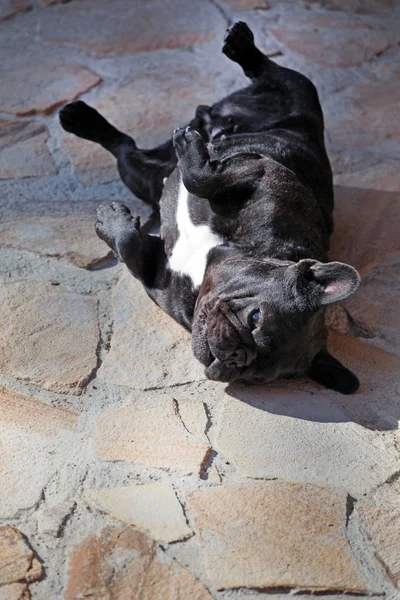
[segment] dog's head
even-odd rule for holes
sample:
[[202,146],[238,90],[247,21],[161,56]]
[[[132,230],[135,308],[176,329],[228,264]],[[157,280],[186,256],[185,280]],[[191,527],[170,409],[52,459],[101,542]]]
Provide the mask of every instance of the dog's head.
[[324,322],[324,307],[328,304],[345,298],[356,290],[360,281],[357,271],[349,265],[337,262],[323,263],[310,259],[305,259],[295,263],[285,261],[244,259],[239,256],[227,259],[219,263],[219,268],[207,271],[196,305],[192,331],[193,350],[197,359],[206,366],[206,375],[209,379],[227,382],[242,380],[258,383],[270,382],[278,378],[296,376],[308,373],[316,381],[343,393],[351,393],[358,388],[358,379],[326,351],[327,331]]

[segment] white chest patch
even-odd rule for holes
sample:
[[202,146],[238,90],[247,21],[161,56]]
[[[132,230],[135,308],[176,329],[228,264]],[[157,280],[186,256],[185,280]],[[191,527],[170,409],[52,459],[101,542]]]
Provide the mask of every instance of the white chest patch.
[[199,287],[202,283],[206,266],[208,252],[213,248],[223,243],[223,239],[218,235],[213,233],[208,225],[194,225],[190,218],[188,203],[189,193],[181,180],[180,184],[177,205],[177,212],[176,217],[178,229],[178,237],[169,260],[169,266],[173,271],[188,275],[191,279],[195,287]]

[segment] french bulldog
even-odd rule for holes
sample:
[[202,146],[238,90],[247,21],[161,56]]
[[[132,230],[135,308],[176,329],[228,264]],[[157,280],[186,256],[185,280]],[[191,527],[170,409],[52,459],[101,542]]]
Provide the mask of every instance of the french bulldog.
[[226,31],[222,51],[229,59],[239,64],[251,82],[249,86],[231,94],[212,106],[199,106],[190,125],[175,130],[173,139],[152,150],[139,149],[132,138],[116,129],[95,110],[81,101],[66,105],[60,112],[61,125],[66,131],[100,144],[115,156],[122,180],[135,195],[160,210],[160,236],[146,233],[126,206],[117,203],[98,207],[96,231],[145,288],[147,294],[167,313],[191,333],[194,356],[205,366],[205,374],[210,379],[224,382],[243,381],[263,384],[280,378],[307,375],[321,384],[345,394],[357,391],[359,384],[357,377],[330,355],[326,347],[327,331],[324,321],[324,307],[352,295],[360,283],[360,277],[352,266],[338,262],[328,262],[329,239],[333,229],[333,197],[332,174],[325,147],[323,116],[316,88],[307,77],[273,62],[256,47],[253,34],[245,23],[237,22]]

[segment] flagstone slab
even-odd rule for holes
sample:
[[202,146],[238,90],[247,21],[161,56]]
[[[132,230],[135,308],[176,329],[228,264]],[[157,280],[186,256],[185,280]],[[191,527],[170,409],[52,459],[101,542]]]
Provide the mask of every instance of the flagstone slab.
[[16,528],[4,525],[0,527],[0,598],[7,600],[29,599],[30,595],[28,589],[28,584],[39,580],[43,576],[44,570],[35,553],[30,547],[21,532]]
[[400,509],[380,507],[378,506],[361,506],[357,510],[365,526],[367,533],[371,540],[375,548],[378,558],[384,565],[394,586],[400,589]]
[[210,450],[205,431],[207,420],[203,405],[199,400],[179,400],[179,402],[168,396],[145,396],[133,398],[123,407],[105,409],[97,421],[96,432],[96,446],[98,459],[114,461],[127,461],[140,465],[172,471],[183,474],[200,473],[202,466],[208,458]]
[[[379,191],[353,187],[335,186],[335,204],[334,217],[335,227],[331,242],[330,259],[349,263],[362,273],[400,249],[400,238],[397,225],[400,221],[400,193]],[[359,292],[353,297],[356,302]]]
[[0,22],[4,21],[12,17],[21,12],[29,11],[32,7],[32,3],[28,0],[0,0]]
[[155,389],[205,379],[202,365],[194,358],[191,348],[191,335],[158,308],[146,294],[141,284],[126,270],[113,291],[114,321],[114,330],[111,342],[111,348],[99,371],[98,376],[105,381],[137,389]]
[[97,317],[97,304],[94,298],[65,291],[61,288],[47,283],[35,282],[16,282],[2,285],[0,289],[0,307],[2,326],[0,333],[0,372],[5,375],[29,382],[48,390],[60,393],[79,394],[88,381],[97,365],[96,353],[99,336]]
[[346,494],[336,490],[314,486],[276,481],[235,484],[210,488],[193,492],[187,502],[187,508],[194,517],[195,525],[205,557],[205,569],[214,586],[219,589],[238,588],[248,588],[272,591],[276,588],[304,588],[309,591],[342,592],[366,592],[368,587],[352,553],[345,534],[346,518]]
[[213,600],[205,587],[187,571],[176,564],[172,565],[161,563],[155,554],[155,544],[142,533],[132,527],[118,528],[109,526],[102,530],[98,536],[91,535],[71,549],[68,571],[68,582],[63,600],[74,600],[85,597],[100,599],[126,600],[128,598],[139,598],[143,600],[200,600]]
[[113,488],[87,490],[85,496],[89,502],[95,505],[99,510],[109,513],[115,518],[126,523],[133,525],[147,533],[154,539],[159,542],[169,543],[187,538],[192,535],[192,531],[187,524],[182,508],[171,484],[161,483],[148,484]]
[[8,179],[20,177],[36,177],[56,173],[56,168],[46,144],[48,137],[48,132],[46,127],[40,123],[30,122],[0,120],[0,179]]
[[15,219],[4,217],[0,222],[0,247],[13,248],[27,250],[43,255],[62,259],[78,267],[90,269],[100,264],[108,258],[112,257],[113,253],[103,241],[99,239],[94,230],[95,213],[93,217],[75,216],[71,215],[59,217],[31,215],[22,215]]
[[[2,46],[3,60],[0,66],[0,76],[3,83],[0,89],[0,112],[18,116],[45,115],[49,114],[59,106],[78,97],[100,83],[101,78],[85,66],[76,63],[59,61],[53,58],[49,52],[35,46],[28,46],[26,40],[21,40],[18,45],[11,40]],[[18,73],[17,78],[14,73]]]
[[[192,0],[188,3],[184,0],[151,0],[144,2],[133,0],[128,4],[122,0],[114,0],[113,11],[109,11],[109,3],[105,0],[85,0],[84,3],[74,2],[59,6],[41,16],[41,38],[47,42],[72,46],[88,50],[97,54],[114,54],[143,52],[192,46],[205,43],[221,33],[226,28],[226,24],[219,11],[210,3],[205,3],[200,0]],[[87,22],[91,23],[88,31]]]
[[315,16],[309,11],[289,18],[282,19],[277,25],[268,29],[268,34],[271,35],[290,50],[317,64],[329,67],[352,67],[360,65],[393,46],[397,45],[400,40],[399,34],[382,27],[377,24],[373,26],[359,19],[345,15],[338,15],[320,14]]

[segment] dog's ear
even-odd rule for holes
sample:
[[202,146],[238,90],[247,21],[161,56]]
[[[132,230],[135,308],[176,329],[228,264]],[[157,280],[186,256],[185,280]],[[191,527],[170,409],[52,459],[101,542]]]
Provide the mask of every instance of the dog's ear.
[[322,305],[333,303],[343,299],[354,293],[361,281],[359,274],[353,267],[345,263],[335,262],[322,263],[312,259],[304,259],[286,269],[291,276],[291,278],[295,277],[295,286],[297,291],[304,299],[308,299],[313,308],[318,308]]
[[308,371],[309,376],[315,381],[327,387],[343,394],[351,394],[357,391],[359,387],[359,380],[350,370],[346,368],[335,358],[329,353],[327,349],[324,349],[315,356]]

